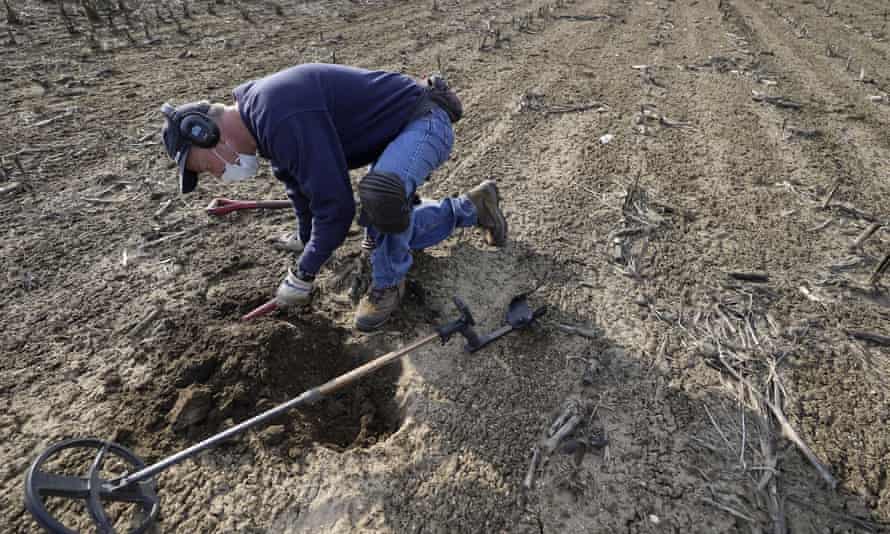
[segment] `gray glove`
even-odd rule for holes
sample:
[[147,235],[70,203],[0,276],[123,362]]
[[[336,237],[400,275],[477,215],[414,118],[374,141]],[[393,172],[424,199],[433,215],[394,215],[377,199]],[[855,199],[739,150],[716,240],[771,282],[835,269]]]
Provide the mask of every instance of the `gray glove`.
[[288,274],[280,284],[277,289],[275,299],[279,306],[286,307],[297,305],[304,305],[310,302],[314,284],[314,276],[303,273],[296,274],[293,270],[289,269]]
[[304,244],[300,238],[298,232],[287,234],[285,234],[272,239],[272,246],[277,249],[281,250],[285,250],[293,252],[301,252],[304,248]]

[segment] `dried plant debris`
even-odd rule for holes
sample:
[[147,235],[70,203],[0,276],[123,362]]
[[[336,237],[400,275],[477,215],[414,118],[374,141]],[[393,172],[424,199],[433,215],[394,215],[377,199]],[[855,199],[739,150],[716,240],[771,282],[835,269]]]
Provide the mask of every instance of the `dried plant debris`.
[[740,67],[737,59],[723,56],[709,56],[707,60],[700,63],[688,64],[681,67],[686,70],[697,71],[707,69],[711,69],[719,73],[724,73],[734,71],[739,71]]
[[882,277],[890,268],[890,253],[888,253],[883,259],[877,267],[874,272],[871,276],[869,280],[869,284],[873,286],[877,286],[879,282]]
[[490,50],[500,48],[503,43],[511,40],[510,36],[503,31],[502,32],[501,23],[493,19],[489,19],[484,22],[484,26],[482,32],[482,37],[478,49],[479,51]]
[[817,129],[806,128],[789,125],[786,120],[783,120],[782,129],[782,138],[785,140],[789,140],[797,138],[804,139],[816,139],[821,137],[822,133]]
[[608,106],[599,102],[589,102],[591,103],[579,104],[556,104],[547,109],[543,110],[545,114],[557,114],[579,112],[591,110],[594,110],[599,113],[603,113],[609,110]]
[[666,89],[665,85],[658,81],[655,76],[656,66],[652,65],[633,65],[632,69],[639,71],[641,83],[644,86],[651,85],[662,89]]
[[572,475],[571,470],[580,466],[584,456],[589,451],[607,446],[609,442],[604,426],[597,419],[599,405],[594,406],[590,403],[574,398],[569,398],[563,404],[559,413],[549,426],[537,444],[533,447],[531,461],[522,485],[525,490],[533,489],[539,473],[548,462],[554,453],[573,456],[574,468],[560,458],[553,462],[554,475],[550,482],[557,486],[571,481]]
[[846,329],[845,332],[851,337],[879,345],[890,347],[890,336],[880,334],[872,332],[850,329]]
[[613,18],[610,14],[601,14],[599,15],[558,15],[553,18],[557,19],[584,22],[590,21],[609,20]]
[[14,181],[13,182],[9,182],[0,186],[0,196],[7,195],[11,194],[23,189],[23,183]]
[[782,108],[793,109],[797,110],[801,109],[802,104],[782,96],[770,96],[756,90],[752,90],[752,99],[755,101],[767,103]]
[[627,191],[622,207],[622,212],[624,219],[622,227],[611,232],[608,237],[608,243],[611,259],[620,266],[621,274],[638,280],[642,279],[642,263],[647,253],[649,240],[652,233],[668,222],[664,207],[651,203],[646,192],[639,185],[639,175]]
[[768,273],[760,272],[749,272],[734,271],[726,273],[732,278],[738,280],[759,283],[765,283],[769,281],[769,277]]
[[864,243],[880,229],[884,226],[882,222],[872,222],[868,227],[864,229],[850,245],[849,248],[852,249],[860,249]]
[[[761,431],[767,436],[783,436],[795,445],[813,466],[830,488],[835,488],[838,483],[828,468],[806,444],[785,416],[783,406],[786,393],[781,380],[780,366],[794,349],[795,344],[767,310],[778,297],[762,286],[725,287],[726,291],[713,295],[709,305],[691,310],[683,310],[678,314],[656,312],[656,316],[671,316],[671,322],[681,329],[688,341],[694,344],[705,363],[731,378],[740,386],[735,388],[738,402],[757,417]],[[713,416],[708,412],[712,423],[731,452],[739,454]],[[757,491],[764,491],[770,484],[769,477],[778,476],[778,469],[761,473],[766,478],[756,485]],[[740,463],[744,469],[745,432],[742,426],[741,433],[742,438]],[[768,447],[762,451],[767,463],[776,462]]]
[[517,106],[516,111],[520,113],[529,112],[540,112],[548,115],[553,114],[561,114],[594,110],[599,113],[603,113],[609,111],[609,107],[605,104],[597,101],[582,103],[548,104],[544,94],[531,91],[527,91],[521,95]]
[[850,256],[830,265],[829,270],[834,273],[838,273],[856,268],[864,264],[864,258],[860,256]]
[[542,111],[545,107],[545,94],[532,91],[525,91],[520,97],[516,110],[517,112]]
[[675,120],[657,112],[654,105],[649,105],[645,104],[640,107],[640,111],[634,115],[632,123],[632,128],[634,132],[644,135],[649,135],[654,133],[657,129],[664,128],[689,129],[694,127],[691,123]]

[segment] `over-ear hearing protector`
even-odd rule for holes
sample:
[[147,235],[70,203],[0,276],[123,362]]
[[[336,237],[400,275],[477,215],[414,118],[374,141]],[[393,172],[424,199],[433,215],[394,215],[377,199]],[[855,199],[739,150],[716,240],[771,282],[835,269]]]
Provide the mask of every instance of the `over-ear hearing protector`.
[[188,105],[178,112],[171,104],[165,103],[161,109],[165,116],[178,127],[180,135],[194,145],[200,148],[211,148],[217,145],[220,139],[220,129],[208,116],[209,104],[203,103],[196,105]]

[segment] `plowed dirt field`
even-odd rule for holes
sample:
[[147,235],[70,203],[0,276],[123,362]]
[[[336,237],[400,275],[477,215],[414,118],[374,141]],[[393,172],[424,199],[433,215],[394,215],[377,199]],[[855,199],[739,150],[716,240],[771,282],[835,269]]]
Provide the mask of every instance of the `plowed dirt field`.
[[[151,463],[430,331],[455,316],[451,296],[463,296],[485,332],[498,327],[512,295],[531,290],[530,303],[550,308],[537,326],[470,355],[456,342],[428,347],[334,396],[165,471],[157,479],[162,511],[156,532],[598,533],[603,532],[887,532],[890,524],[890,278],[880,267],[890,252],[890,7],[885,0],[549,0],[297,1],[9,0],[5,23],[0,9],[0,355],[0,532],[38,532],[22,501],[25,471],[39,452],[62,438],[90,436],[118,441]],[[269,173],[236,188],[204,179],[195,193],[179,196],[173,168],[159,141],[161,102],[226,101],[237,84],[301,62],[332,62],[419,75],[443,71],[465,103],[453,156],[420,191],[426,198],[457,194],[490,177],[498,180],[512,233],[505,249],[492,249],[472,230],[417,255],[404,308],[383,333],[367,336],[351,331],[354,304],[367,279],[358,226],[321,275],[313,306],[242,324],[239,316],[270,298],[291,259],[268,241],[295,227],[290,210],[245,211],[214,218],[203,210],[212,198],[282,199],[285,191]],[[53,509],[72,529],[91,533],[92,523],[79,503],[54,502]],[[559,443],[551,437],[568,419],[576,423]],[[116,524],[124,532],[131,518],[122,513]]]

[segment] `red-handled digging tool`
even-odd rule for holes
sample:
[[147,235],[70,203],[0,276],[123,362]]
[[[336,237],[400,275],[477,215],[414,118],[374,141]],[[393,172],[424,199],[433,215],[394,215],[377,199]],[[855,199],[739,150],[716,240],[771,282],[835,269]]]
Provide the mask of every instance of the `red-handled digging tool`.
[[241,319],[243,321],[249,321],[255,318],[267,315],[279,309],[279,306],[276,299],[273,299],[256,308],[250,312],[242,316]]
[[[111,502],[128,503],[142,511],[139,524],[127,532],[131,534],[146,532],[156,521],[160,507],[154,477],[162,471],[251,428],[261,425],[295,407],[314,403],[366,375],[437,339],[446,344],[456,332],[467,340],[465,351],[473,352],[510,331],[528,326],[547,309],[543,307],[531,312],[524,293],[512,299],[506,318],[508,325],[486,336],[480,337],[474,330],[475,321],[469,309],[461,299],[455,297],[454,302],[460,313],[460,318],[437,328],[435,332],[398,350],[390,352],[310,390],[287,402],[240,423],[199,443],[148,466],[137,456],[121,445],[97,438],[75,438],[52,445],[36,458],[25,476],[25,506],[40,526],[53,534],[77,534],[54,517],[47,507],[47,499],[56,498],[54,509],[70,509],[68,505],[59,506],[62,499],[83,501],[98,532],[105,534],[114,533],[114,520],[108,517],[103,504]],[[82,458],[85,452],[95,457],[85,476],[58,473],[59,465],[66,465],[58,455],[67,450],[77,451]],[[119,476],[107,474],[124,470]]]
[[[235,200],[224,198],[214,198],[205,209],[208,214],[212,215],[219,216],[236,211],[252,209],[281,209],[290,208],[292,205],[289,200],[263,200],[257,201]],[[279,308],[277,302],[273,299],[242,316],[241,321],[248,321],[269,314],[275,311]]]
[[213,215],[223,215],[235,211],[251,209],[281,209],[290,208],[292,205],[289,200],[268,200],[254,201],[234,200],[223,198],[215,198],[210,202],[206,208],[207,213]]

